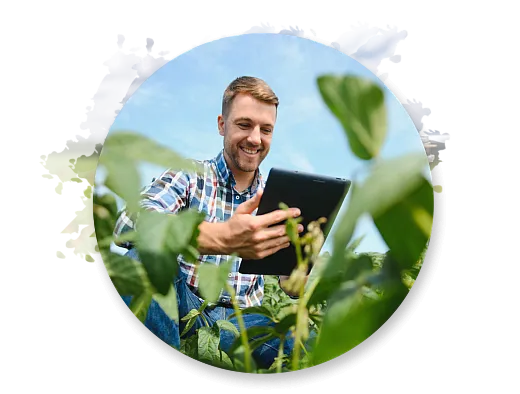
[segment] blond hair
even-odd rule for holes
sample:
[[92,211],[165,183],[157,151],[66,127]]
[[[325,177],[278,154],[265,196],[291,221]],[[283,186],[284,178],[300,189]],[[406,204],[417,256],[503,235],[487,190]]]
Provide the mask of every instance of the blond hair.
[[266,82],[259,78],[246,76],[236,78],[233,82],[231,82],[224,92],[222,103],[222,114],[224,118],[227,118],[231,107],[232,102],[236,96],[241,93],[250,95],[254,98],[265,103],[275,105],[276,109],[279,104],[278,98]]

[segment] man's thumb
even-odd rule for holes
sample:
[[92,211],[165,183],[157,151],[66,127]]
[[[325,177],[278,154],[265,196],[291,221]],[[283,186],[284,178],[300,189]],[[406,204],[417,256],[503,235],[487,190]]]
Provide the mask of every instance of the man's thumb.
[[258,207],[264,190],[259,188],[256,193],[254,197],[244,202],[239,205],[235,212],[235,214],[239,213],[240,214],[252,214]]

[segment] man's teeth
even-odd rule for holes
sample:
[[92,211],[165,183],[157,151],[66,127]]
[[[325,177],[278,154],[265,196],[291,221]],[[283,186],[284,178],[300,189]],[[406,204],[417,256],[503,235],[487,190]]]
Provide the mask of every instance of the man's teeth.
[[249,154],[255,154],[259,151],[257,150],[251,150],[246,148],[242,148],[242,150]]

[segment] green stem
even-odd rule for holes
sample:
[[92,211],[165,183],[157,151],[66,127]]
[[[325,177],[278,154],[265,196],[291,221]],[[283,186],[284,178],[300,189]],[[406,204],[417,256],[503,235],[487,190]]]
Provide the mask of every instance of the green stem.
[[308,356],[308,353],[304,345],[301,340],[300,338],[300,347],[301,345],[303,352],[304,350],[305,355]]
[[303,299],[304,295],[304,283],[300,287],[296,323],[295,338],[293,351],[292,358],[292,370],[294,371],[298,369],[299,367],[300,351],[300,347],[302,332],[301,333],[302,320],[304,317],[304,312],[306,309],[306,304]]
[[226,282],[226,289],[229,293],[231,295],[231,299],[232,303],[238,323],[240,331],[241,341],[244,348],[244,356],[245,368],[246,372],[251,372],[251,353],[247,336],[247,334],[241,311],[236,301],[234,289]]
[[206,326],[206,327],[210,327],[210,326],[205,316],[201,313],[200,315],[202,318]]
[[283,353],[285,338],[283,337],[280,338],[280,343],[278,352],[277,369],[276,368],[277,373],[281,373],[282,371],[283,359],[284,353]]
[[294,244],[297,257],[297,262],[298,262],[297,266],[299,266],[303,263],[303,259],[302,255],[300,239],[298,237],[296,241]]

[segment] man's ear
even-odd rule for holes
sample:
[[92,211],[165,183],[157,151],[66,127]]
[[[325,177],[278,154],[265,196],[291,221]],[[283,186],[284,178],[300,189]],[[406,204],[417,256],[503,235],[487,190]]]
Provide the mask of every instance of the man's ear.
[[219,115],[217,119],[218,127],[220,136],[224,136],[224,119],[222,115]]

